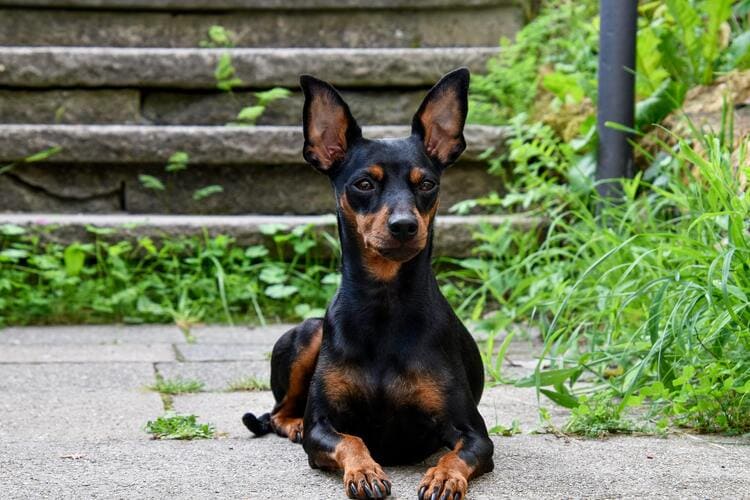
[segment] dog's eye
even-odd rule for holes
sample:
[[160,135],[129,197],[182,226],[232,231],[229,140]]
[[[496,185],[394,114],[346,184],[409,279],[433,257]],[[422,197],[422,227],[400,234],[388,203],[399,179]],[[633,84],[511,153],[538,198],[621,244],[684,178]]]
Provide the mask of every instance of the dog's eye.
[[357,181],[354,185],[358,190],[363,191],[369,191],[374,189],[374,185],[373,184],[370,180],[366,179],[364,179]]
[[430,191],[434,188],[436,184],[432,181],[428,180],[424,180],[419,184],[418,189],[421,191],[426,192]]

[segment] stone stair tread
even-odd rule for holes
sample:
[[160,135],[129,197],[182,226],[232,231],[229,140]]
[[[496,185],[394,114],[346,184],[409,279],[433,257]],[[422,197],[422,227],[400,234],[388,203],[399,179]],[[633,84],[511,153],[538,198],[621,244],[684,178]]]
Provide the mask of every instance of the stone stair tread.
[[[56,146],[62,147],[61,151],[46,159],[44,163],[107,163],[116,164],[139,163],[146,164],[165,163],[176,150],[189,153],[191,163],[206,165],[233,165],[252,164],[275,165],[303,164],[301,150],[303,142],[301,127],[292,126],[265,126],[243,127],[121,125],[57,125],[12,124],[0,126],[0,161],[16,161]],[[501,149],[508,132],[506,127],[468,125],[465,130],[467,148],[462,157],[462,161],[476,161],[489,148]],[[363,136],[371,138],[400,137],[410,135],[410,126],[372,126],[363,128]]]
[[116,9],[173,10],[233,10],[272,9],[295,10],[320,9],[349,9],[353,8],[376,9],[403,9],[451,8],[462,6],[489,6],[514,4],[516,0],[0,0],[0,7],[40,7],[55,8]]
[[[122,239],[135,240],[146,236],[156,240],[189,236],[203,236],[205,232],[212,236],[225,234],[234,237],[240,245],[273,244],[272,240],[261,232],[262,226],[279,223],[289,229],[299,226],[311,225],[315,230],[336,236],[336,218],[333,214],[314,216],[270,216],[266,215],[214,216],[143,214],[145,215],[112,214],[0,213],[0,226],[8,224],[39,230],[39,234],[48,239],[61,243],[92,240],[94,235],[90,228],[107,228],[112,230],[112,234],[99,234],[104,238],[112,240]],[[534,230],[546,224],[542,217],[531,214],[519,213],[500,215],[460,215],[439,216],[436,220],[436,254],[442,256],[462,257],[470,255],[473,247],[473,234],[481,224],[497,226],[507,223],[520,230]]]
[[343,87],[429,87],[446,72],[463,65],[474,71],[483,71],[489,58],[498,53],[498,47],[402,48],[245,48],[223,49],[181,48],[66,47],[60,46],[36,47],[16,47],[0,46],[0,86],[38,88],[115,87],[205,89],[216,90],[215,68],[223,54],[230,54],[237,75],[244,83],[237,88],[262,88],[274,86],[298,87],[299,74],[309,73]]

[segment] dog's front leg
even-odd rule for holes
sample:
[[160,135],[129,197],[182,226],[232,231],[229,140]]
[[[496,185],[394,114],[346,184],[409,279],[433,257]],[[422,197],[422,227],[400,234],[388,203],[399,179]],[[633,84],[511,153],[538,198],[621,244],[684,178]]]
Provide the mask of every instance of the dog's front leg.
[[418,500],[459,500],[465,498],[468,487],[468,481],[472,478],[490,471],[494,468],[493,458],[494,446],[486,431],[484,424],[480,420],[478,428],[469,427],[461,429],[453,428],[458,436],[452,450],[440,458],[437,465],[428,469],[418,488]]
[[378,463],[374,461],[362,439],[356,436],[337,432],[325,418],[312,423],[305,431],[303,443],[311,467],[329,470],[343,470],[343,476],[345,491],[348,497],[360,499],[371,498],[385,498],[391,494],[391,482]]

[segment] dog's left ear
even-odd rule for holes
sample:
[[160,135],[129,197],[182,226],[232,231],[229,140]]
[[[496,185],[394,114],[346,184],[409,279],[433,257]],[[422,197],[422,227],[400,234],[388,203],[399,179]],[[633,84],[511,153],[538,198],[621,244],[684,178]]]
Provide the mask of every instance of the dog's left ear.
[[466,145],[463,133],[468,107],[468,93],[470,74],[468,68],[459,68],[445,75],[428,93],[414,117],[412,123],[412,134],[420,138],[423,143],[428,156],[442,168],[446,167],[455,162],[464,150]]
[[301,75],[300,82],[305,98],[303,113],[303,129],[305,141],[303,151],[303,155],[306,161],[322,172],[330,175],[344,159],[348,150],[361,136],[361,130],[352,115],[348,106],[336,89],[328,83],[308,75]]

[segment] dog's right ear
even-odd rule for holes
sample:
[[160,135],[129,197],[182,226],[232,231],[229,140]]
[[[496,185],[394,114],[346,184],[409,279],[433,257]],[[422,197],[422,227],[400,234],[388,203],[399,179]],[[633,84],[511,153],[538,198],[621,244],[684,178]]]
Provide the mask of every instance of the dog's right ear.
[[323,173],[330,174],[344,159],[348,150],[357,139],[361,138],[361,130],[352,115],[348,106],[338,92],[328,83],[308,75],[301,75],[300,82],[305,98],[303,113],[303,119],[304,143],[303,156],[307,162]]

